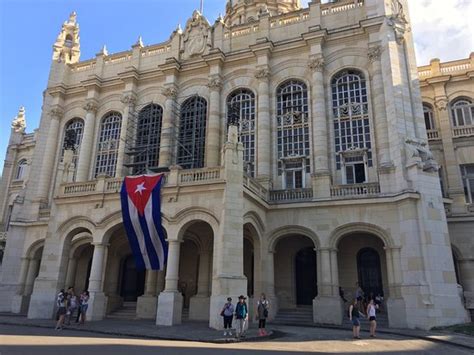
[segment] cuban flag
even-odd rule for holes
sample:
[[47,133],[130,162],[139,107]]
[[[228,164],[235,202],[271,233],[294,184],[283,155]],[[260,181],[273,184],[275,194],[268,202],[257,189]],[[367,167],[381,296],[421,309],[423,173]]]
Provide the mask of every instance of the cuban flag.
[[153,270],[163,270],[167,260],[168,247],[166,242],[161,223],[161,205],[160,192],[162,183],[164,178],[163,175],[140,175],[142,176],[126,177],[124,180],[121,191],[121,200],[123,221],[128,238],[135,260],[137,269],[142,270],[146,269]]

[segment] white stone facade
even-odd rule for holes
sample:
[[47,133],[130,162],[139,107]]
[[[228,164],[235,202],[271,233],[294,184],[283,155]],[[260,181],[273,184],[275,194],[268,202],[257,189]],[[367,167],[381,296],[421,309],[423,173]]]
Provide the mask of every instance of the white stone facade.
[[[31,318],[52,318],[56,291],[72,284],[77,290],[90,289],[90,319],[101,319],[120,308],[124,302],[137,300],[136,317],[156,319],[157,324],[174,325],[183,319],[208,320],[211,327],[221,327],[220,310],[226,297],[244,294],[254,298],[264,291],[272,303],[271,318],[283,309],[311,306],[315,323],[341,324],[345,311],[338,292],[341,286],[350,299],[357,281],[368,291],[384,293],[390,327],[426,328],[469,321],[457,283],[451,244],[463,251],[470,248],[467,207],[460,184],[453,186],[451,201],[443,199],[438,177],[439,154],[429,150],[406,1],[354,0],[322,4],[317,0],[301,10],[297,1],[258,1],[250,2],[237,1],[212,25],[196,10],[183,29],[178,28],[167,42],[145,47],[140,38],[131,50],[109,55],[104,48],[93,60],[79,61],[79,30],[74,13],[64,24],[56,42],[40,125],[35,134],[25,134],[21,112],[14,122],[1,185],[0,215],[8,236],[0,283],[0,297],[13,301],[0,303],[0,311],[24,312]],[[146,167],[170,167],[162,197],[163,225],[169,241],[169,257],[166,272],[136,272],[122,224],[119,195],[121,179],[146,161]],[[151,137],[152,126],[144,130],[140,118],[159,117],[159,140],[154,151],[141,160],[127,144]],[[463,254],[458,256],[466,294],[473,291],[472,255]],[[66,128],[78,128],[74,150],[62,150]],[[226,126],[237,102],[238,126]],[[27,170],[18,177],[18,163],[26,158]],[[466,80],[464,95],[472,97],[472,81]],[[444,203],[452,203],[453,216],[444,214]],[[445,168],[462,162],[446,158]],[[193,141],[187,141],[186,129],[193,131]],[[454,207],[464,208],[461,216]]]

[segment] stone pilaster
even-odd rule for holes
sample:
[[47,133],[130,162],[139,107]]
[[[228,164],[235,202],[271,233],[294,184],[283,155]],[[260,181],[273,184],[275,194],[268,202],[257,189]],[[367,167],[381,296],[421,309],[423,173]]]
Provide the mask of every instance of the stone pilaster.
[[145,286],[144,295],[137,299],[137,305],[136,312],[137,318],[146,319],[155,319],[157,311],[157,299],[156,295],[157,281],[157,277],[158,271],[154,270],[147,270],[146,273]]
[[271,136],[270,113],[270,93],[269,82],[271,74],[269,67],[259,67],[255,75],[259,81],[258,88],[257,131],[258,129],[257,142],[257,179],[268,187],[271,176]]
[[21,258],[20,270],[19,287],[16,294],[13,298],[11,302],[11,313],[22,313],[26,311],[27,305],[27,297],[25,297],[25,291],[28,273],[30,269],[30,258],[26,257]]
[[200,253],[199,263],[198,288],[196,296],[191,297],[190,301],[189,320],[207,320],[209,316],[210,304],[209,291],[210,277],[211,255],[209,250],[205,250]]
[[89,279],[89,287],[90,297],[88,315],[89,320],[102,320],[105,316],[107,299],[103,291],[103,276],[106,263],[106,254],[108,246],[100,243],[93,243],[94,249],[91,268],[91,271]]
[[214,75],[210,77],[208,85],[210,93],[208,123],[206,135],[206,167],[214,167],[219,165],[219,158],[220,126],[220,94],[222,86],[222,81],[219,75]]
[[98,103],[94,100],[88,100],[83,108],[86,112],[84,126],[84,130],[80,147],[79,155],[76,172],[76,181],[80,182],[87,181],[89,177],[91,166],[91,161],[94,161],[92,154],[94,144],[94,140],[96,120],[96,114],[98,107]]
[[176,98],[178,93],[177,88],[173,85],[168,85],[163,91],[163,95],[166,97],[164,110],[163,115],[162,128],[160,141],[159,164],[160,167],[169,167],[172,165],[173,145],[174,127],[173,122],[174,118],[173,115],[174,107],[176,104]]
[[76,271],[77,267],[77,259],[73,257],[70,257],[68,262],[65,285],[68,288],[72,286],[73,288],[75,284]]
[[123,94],[121,101],[124,105],[121,127],[120,137],[118,150],[117,154],[116,171],[115,177],[122,177],[127,175],[127,168],[124,167],[124,165],[127,161],[125,154],[125,148],[127,140],[127,135],[130,117],[134,109],[136,101],[136,97],[135,93],[131,92],[127,92]]

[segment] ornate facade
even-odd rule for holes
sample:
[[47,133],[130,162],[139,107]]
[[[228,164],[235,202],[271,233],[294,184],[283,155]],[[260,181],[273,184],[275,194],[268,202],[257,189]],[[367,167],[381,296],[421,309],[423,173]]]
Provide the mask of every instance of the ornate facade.
[[[32,134],[24,133],[24,110],[14,119],[1,186],[0,219],[8,235],[0,282],[0,295],[11,302],[0,303],[0,311],[24,312],[31,318],[52,318],[56,290],[70,285],[91,291],[90,314],[92,321],[113,315],[124,306],[133,307],[136,318],[154,318],[159,325],[179,324],[183,319],[208,320],[211,327],[220,328],[219,309],[227,296],[267,294],[272,303],[271,316],[277,318],[287,310],[306,309],[315,323],[341,324],[345,312],[338,287],[352,295],[357,281],[367,293],[384,294],[390,327],[424,328],[468,321],[462,290],[472,300],[474,266],[469,239],[470,207],[473,188],[469,133],[472,129],[472,57],[467,67],[448,69],[439,63],[421,71],[423,99],[421,95],[406,0],[350,0],[322,4],[317,0],[301,9],[297,0],[240,0],[227,3],[226,15],[211,24],[198,11],[164,43],[144,47],[141,38],[127,51],[109,55],[105,48],[92,59],[80,62],[79,31],[75,13],[65,22],[53,48],[53,59],[39,128]],[[137,272],[121,221],[119,190],[124,176],[149,171],[169,170],[163,192],[163,223],[169,243],[169,258],[165,272]],[[444,191],[450,198],[443,198],[438,171],[442,171]],[[454,264],[451,244],[456,246]]]

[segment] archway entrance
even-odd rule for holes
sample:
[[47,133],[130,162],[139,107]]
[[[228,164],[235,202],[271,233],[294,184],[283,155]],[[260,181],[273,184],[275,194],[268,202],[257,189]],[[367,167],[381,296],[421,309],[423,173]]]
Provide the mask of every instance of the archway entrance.
[[296,305],[312,305],[312,301],[317,295],[316,259],[316,255],[313,247],[305,247],[297,252],[295,259],[296,296]]
[[371,295],[375,296],[379,294],[383,296],[383,291],[382,274],[379,254],[375,249],[371,248],[363,248],[358,252],[357,257],[358,282],[368,297]]
[[144,291],[145,279],[145,270],[137,270],[135,262],[133,255],[130,255],[123,260],[122,269],[122,275],[120,296],[122,297],[124,302],[135,302],[139,296],[143,295]]

